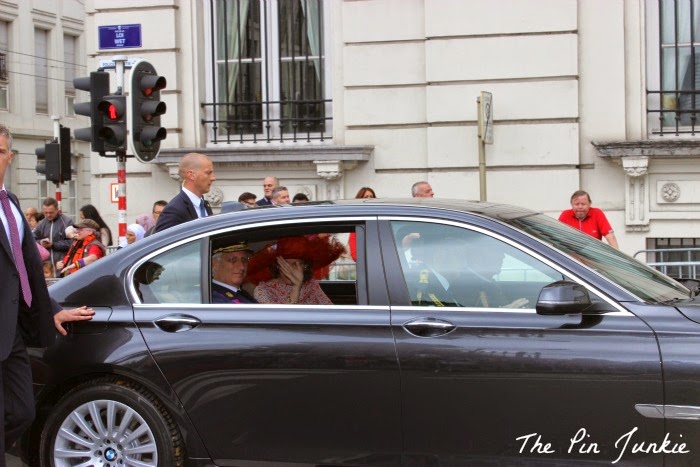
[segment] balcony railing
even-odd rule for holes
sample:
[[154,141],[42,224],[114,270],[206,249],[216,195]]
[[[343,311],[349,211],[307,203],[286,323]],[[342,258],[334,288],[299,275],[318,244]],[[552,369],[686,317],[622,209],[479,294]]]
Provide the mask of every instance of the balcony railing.
[[299,100],[221,103],[219,102],[203,103],[202,108],[211,110],[212,119],[202,119],[202,123],[211,129],[213,143],[275,142],[322,141],[328,139],[328,129],[332,119],[325,110],[331,103],[330,99],[325,100]]
[[659,105],[650,105],[647,111],[651,114],[658,114],[658,128],[655,124],[652,133],[658,135],[674,135],[678,136],[684,134],[693,136],[700,131],[700,90],[675,90],[671,91],[647,91],[649,95],[659,96],[653,99],[653,102],[659,102]]

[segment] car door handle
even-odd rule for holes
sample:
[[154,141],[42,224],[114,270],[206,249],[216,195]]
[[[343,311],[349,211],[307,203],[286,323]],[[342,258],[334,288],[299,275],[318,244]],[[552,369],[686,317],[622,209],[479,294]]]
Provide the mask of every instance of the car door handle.
[[188,315],[169,315],[156,319],[154,322],[158,327],[167,332],[183,332],[197,327],[202,322],[198,319]]
[[407,332],[419,337],[437,337],[447,334],[457,327],[451,322],[435,318],[427,317],[419,318],[407,322],[402,325]]

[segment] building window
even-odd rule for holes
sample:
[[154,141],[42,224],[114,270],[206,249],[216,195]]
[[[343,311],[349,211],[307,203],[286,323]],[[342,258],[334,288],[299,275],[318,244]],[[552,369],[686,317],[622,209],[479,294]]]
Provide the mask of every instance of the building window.
[[35,113],[48,114],[48,38],[49,32],[46,30],[35,28]]
[[211,39],[210,102],[203,104],[207,111],[206,123],[213,143],[226,143],[252,141],[300,141],[323,140],[327,138],[331,116],[330,97],[324,39],[324,5],[322,0],[209,0],[209,11],[212,28]]
[[647,29],[650,33],[647,39],[649,53],[648,88],[648,107],[649,127],[652,134],[693,135],[698,131],[700,107],[700,0],[647,0]]
[[9,76],[8,67],[9,39],[9,23],[5,21],[0,21],[0,110],[9,110],[8,87]]
[[8,80],[7,55],[9,52],[9,23],[5,21],[0,21],[0,81],[5,82]]
[[68,116],[75,116],[74,106],[75,96],[75,89],[73,85],[73,80],[76,76],[76,69],[77,65],[76,60],[76,51],[77,37],[70,35],[64,35],[64,80],[65,102],[65,114]]

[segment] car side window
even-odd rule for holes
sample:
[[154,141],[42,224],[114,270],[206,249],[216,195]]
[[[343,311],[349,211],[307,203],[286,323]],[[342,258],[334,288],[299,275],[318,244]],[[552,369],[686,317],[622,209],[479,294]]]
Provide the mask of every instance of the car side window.
[[[356,253],[358,248],[356,226],[343,223],[338,225],[328,224],[291,225],[285,228],[229,232],[211,237],[210,291],[210,303],[221,304],[256,303],[294,305],[358,305]],[[246,256],[245,264],[239,263],[237,257]],[[293,275],[299,283],[293,287]]]
[[395,221],[392,225],[397,251],[410,296],[411,304],[417,306],[458,306],[470,308],[534,308],[541,289],[547,284],[563,279],[562,274],[537,259],[498,239],[482,233],[459,227],[427,223]]
[[134,275],[134,284],[143,304],[197,304],[202,303],[200,281],[201,283],[201,242],[194,241],[170,250],[152,258],[139,266]]

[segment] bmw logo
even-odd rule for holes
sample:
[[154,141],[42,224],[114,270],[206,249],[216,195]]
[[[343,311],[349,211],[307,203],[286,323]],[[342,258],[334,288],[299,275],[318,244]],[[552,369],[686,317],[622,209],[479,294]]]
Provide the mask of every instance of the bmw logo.
[[107,461],[111,461],[110,462],[115,460],[117,456],[117,454],[115,450],[111,448],[110,448],[105,451],[105,457]]

